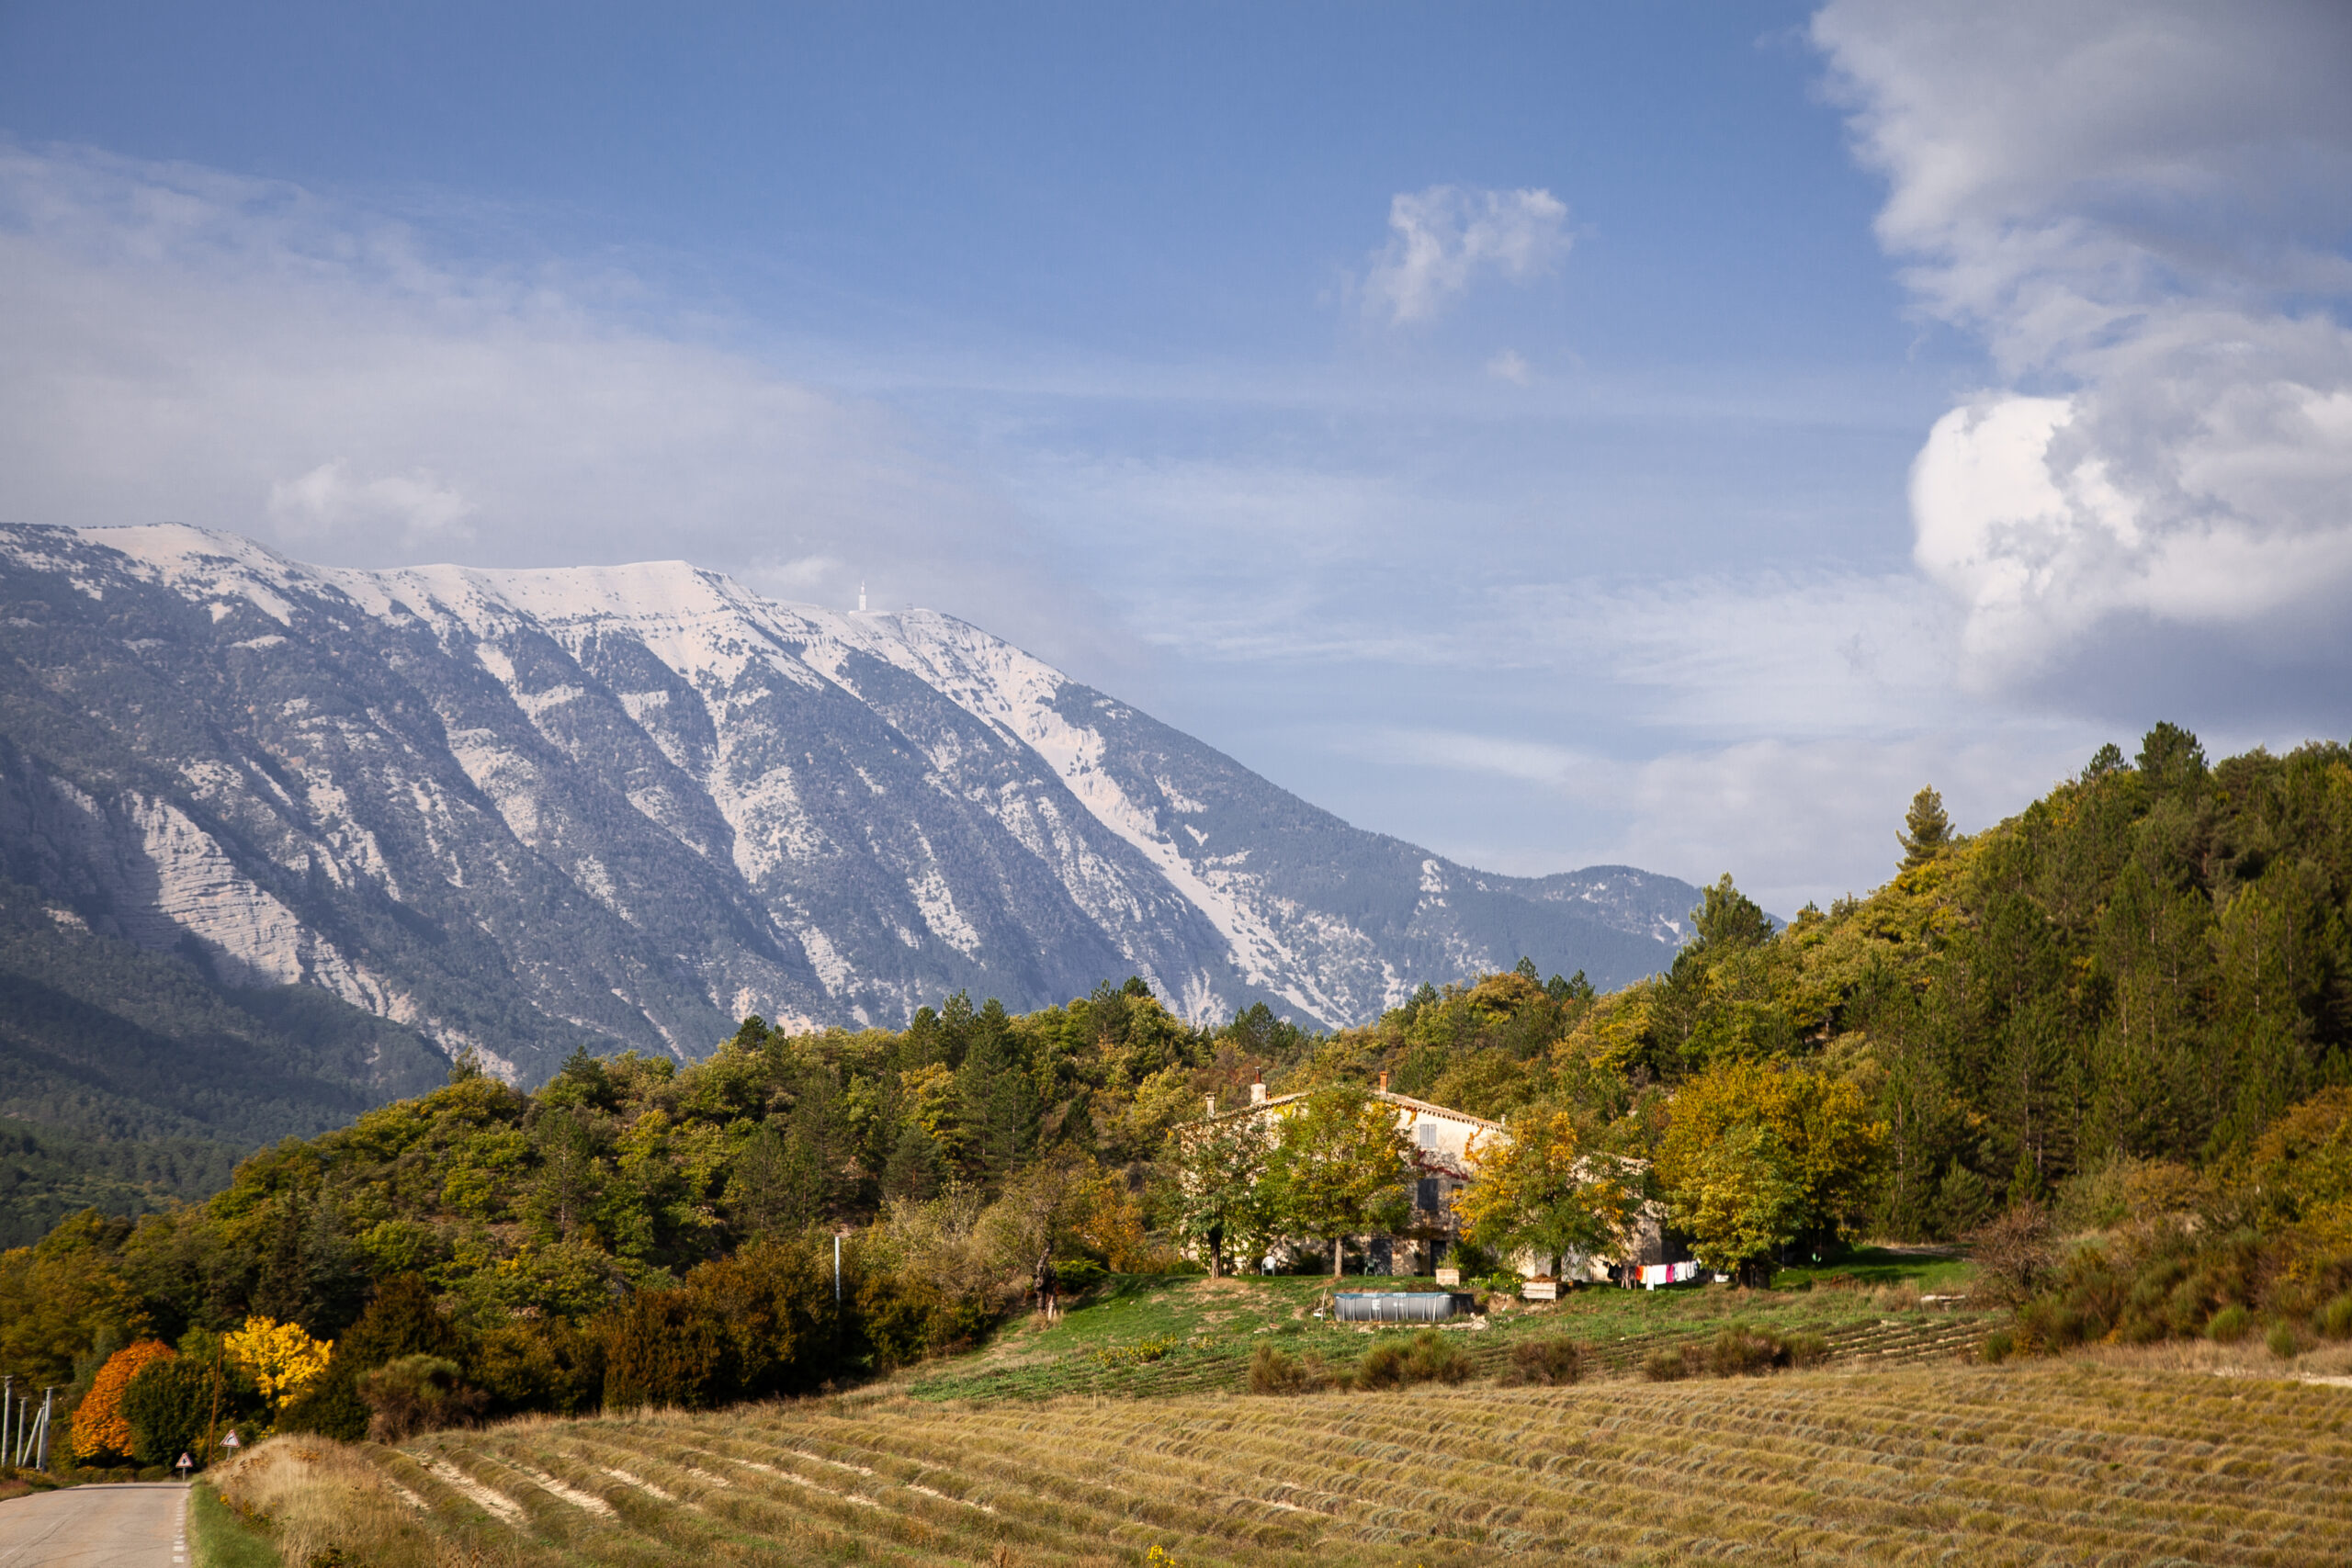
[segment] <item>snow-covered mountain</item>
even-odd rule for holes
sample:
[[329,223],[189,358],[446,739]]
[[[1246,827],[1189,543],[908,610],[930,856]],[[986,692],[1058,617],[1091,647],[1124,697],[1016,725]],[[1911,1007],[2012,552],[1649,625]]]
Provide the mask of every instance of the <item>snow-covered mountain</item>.
[[1697,895],[1689,884],[1618,866],[1529,880],[1482,874],[1323,813],[1203,745],[961,621],[934,613],[846,614],[761,599],[723,576],[675,562],[508,572],[445,567],[375,571],[306,567],[230,535],[169,525],[97,530],[0,526],[0,874],[41,890],[59,920],[199,958],[226,984],[306,983],[536,1080],[578,1044],[701,1055],[746,1012],[800,1024],[894,1024],[957,988],[1028,1009],[1136,973],[1187,1015],[1206,1021],[1261,999],[1305,1023],[1364,1021],[1427,979],[1443,982],[1519,959],[1615,984],[1665,964]]

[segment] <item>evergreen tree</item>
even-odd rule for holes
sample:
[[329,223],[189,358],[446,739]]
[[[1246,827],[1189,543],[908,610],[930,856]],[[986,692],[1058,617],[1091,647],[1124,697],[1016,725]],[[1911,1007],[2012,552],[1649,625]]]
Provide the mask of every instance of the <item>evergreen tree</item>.
[[1715,884],[1703,889],[1702,903],[1690,912],[1697,933],[1696,945],[1702,953],[1713,957],[1770,941],[1774,930],[1770,917],[1736,888],[1729,873],[1724,874]]
[[1951,846],[1953,834],[1939,792],[1931,787],[1923,787],[1916,794],[1906,814],[1905,829],[1897,835],[1905,852],[1901,869],[1907,871],[1934,861]]

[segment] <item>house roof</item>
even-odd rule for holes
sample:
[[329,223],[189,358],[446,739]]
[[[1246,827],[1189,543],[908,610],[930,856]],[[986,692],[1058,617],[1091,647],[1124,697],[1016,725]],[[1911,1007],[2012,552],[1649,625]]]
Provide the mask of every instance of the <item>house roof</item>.
[[[1370,1099],[1423,1114],[1442,1117],[1468,1124],[1479,1129],[1509,1134],[1505,1123],[1384,1089],[1367,1090]],[[1276,1107],[1294,1103],[1306,1099],[1310,1091],[1296,1091],[1218,1112],[1216,1116],[1198,1119],[1199,1122],[1215,1122],[1263,1113]]]

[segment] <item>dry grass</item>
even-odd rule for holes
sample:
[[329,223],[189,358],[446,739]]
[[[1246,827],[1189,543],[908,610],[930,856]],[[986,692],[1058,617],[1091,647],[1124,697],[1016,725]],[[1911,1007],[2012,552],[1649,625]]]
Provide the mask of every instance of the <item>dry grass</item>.
[[[2352,1561],[2352,1390],[2105,1358],[2022,1364],[1784,1373],[1770,1379],[1521,1389],[1421,1387],[1399,1393],[938,1404],[887,1392],[705,1415],[529,1422],[364,1450],[380,1477],[409,1488],[431,1506],[423,1516],[362,1479],[359,1450],[264,1471],[239,1487],[275,1497],[289,1529],[307,1513],[272,1475],[317,1480],[377,1525],[502,1562],[637,1565],[820,1562],[1056,1564],[1206,1563],[1473,1563],[1503,1557],[1616,1562],[1897,1562],[2319,1564]],[[395,1565],[434,1562],[405,1546],[354,1559]]]
[[398,1480],[383,1450],[305,1436],[276,1438],[209,1473],[208,1478],[225,1503],[249,1522],[260,1526],[288,1568],[307,1568],[315,1563],[387,1568],[488,1568],[492,1564],[535,1568],[559,1560],[513,1528],[470,1529],[461,1516],[434,1505]]

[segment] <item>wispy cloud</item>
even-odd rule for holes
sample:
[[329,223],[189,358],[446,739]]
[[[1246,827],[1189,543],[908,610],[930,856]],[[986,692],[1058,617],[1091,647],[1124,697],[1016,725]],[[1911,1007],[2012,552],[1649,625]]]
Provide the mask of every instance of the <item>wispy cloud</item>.
[[297,186],[74,149],[0,152],[0,516],[78,525],[176,520],[241,531],[309,558],[359,565],[450,558],[479,564],[545,564],[675,556],[740,573],[769,590],[849,604],[862,577],[883,603],[916,600],[1030,628],[1072,626],[1088,615],[1083,594],[1032,572],[1021,524],[987,481],[936,452],[927,433],[887,406],[799,381],[749,354],[714,344],[708,323],[626,273],[589,273],[554,262],[472,262],[445,254],[432,231]]
[[1572,244],[1566,205],[1545,189],[1479,190],[1442,185],[1393,196],[1389,216],[1390,240],[1374,257],[1363,288],[1366,310],[1396,324],[1423,321],[1438,315],[1485,275],[1521,282],[1550,272],[1568,253]]
[[[1961,737],[1946,733],[1868,737],[1758,739],[1720,745],[1678,747],[1638,759],[1470,732],[1393,728],[1367,738],[1366,754],[1386,764],[1464,774],[1492,774],[1533,786],[1583,818],[1589,838],[1567,860],[1625,862],[1704,882],[1730,871],[1746,889],[1781,915],[1871,887],[1891,875],[1901,855],[1895,839],[1905,806],[1917,787],[1934,784],[1963,830],[1985,827],[2085,762],[2098,738],[2075,725],[2014,723]],[[1457,846],[1476,863],[1508,870],[1549,871],[1559,859],[1518,866],[1509,844]]]
[[1528,361],[1517,351],[1506,348],[1489,358],[1486,365],[1487,371],[1497,378],[1521,386],[1528,386],[1532,378],[1532,370]]

